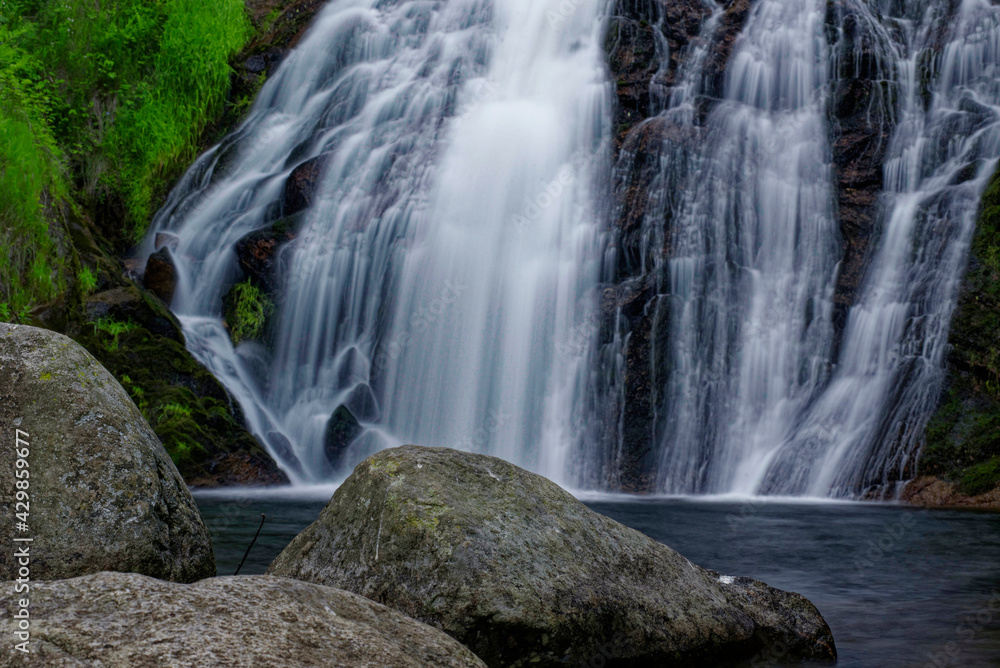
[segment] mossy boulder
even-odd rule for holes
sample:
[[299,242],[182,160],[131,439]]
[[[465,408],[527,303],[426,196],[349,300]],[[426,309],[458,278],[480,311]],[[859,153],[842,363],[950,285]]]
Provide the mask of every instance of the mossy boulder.
[[801,595],[780,591],[750,578],[732,578],[694,565],[672,549],[591,510],[555,484],[497,458],[445,449],[408,446],[383,451],[361,463],[335,494],[316,522],[297,536],[269,567],[268,573],[347,589],[439,628],[467,646],[490,666],[585,666],[598,656],[606,666],[702,665],[729,660],[745,660],[769,653],[790,659],[833,659],[836,655],[831,632],[815,607]]
[[102,573],[63,581],[32,585],[30,615],[39,621],[31,627],[30,655],[15,651],[15,597],[5,597],[0,603],[0,632],[10,640],[0,654],[0,666],[48,667],[56,665],[126,667],[167,665],[228,667],[267,666],[349,666],[353,668],[483,668],[482,661],[447,635],[364,598],[332,588],[266,576],[212,578],[190,585],[174,584],[132,574]]
[[[215,562],[209,534],[186,485],[158,439],[123,388],[89,353],[64,335],[32,327],[0,324],[0,470],[0,506],[7,521],[3,528],[4,544],[14,546],[13,537],[30,537],[30,575],[33,581],[66,578],[106,570],[135,572],[160,578],[188,582],[215,574]],[[1,579],[15,579],[17,569],[13,547],[0,551]],[[15,506],[15,493],[27,480],[28,508]],[[15,511],[28,513],[18,520],[28,525],[28,531],[15,530]],[[14,470],[29,470],[29,477],[15,478]],[[17,467],[16,460],[24,453],[27,467]]]
[[90,296],[82,308],[90,322],[70,334],[83,345],[121,382],[161,440],[186,481],[193,486],[287,484],[287,477],[242,423],[242,414],[219,381],[189,353],[179,324],[162,302],[132,284]]

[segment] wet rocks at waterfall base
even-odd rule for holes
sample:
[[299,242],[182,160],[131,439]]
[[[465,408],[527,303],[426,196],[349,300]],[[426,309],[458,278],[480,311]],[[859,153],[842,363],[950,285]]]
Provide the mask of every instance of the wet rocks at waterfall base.
[[164,247],[155,252],[147,259],[145,271],[143,275],[143,284],[147,289],[169,305],[173,298],[177,279],[175,266],[169,249]]
[[326,427],[324,434],[324,452],[326,459],[332,470],[338,470],[342,465],[345,454],[352,441],[361,433],[362,429],[358,421],[349,409],[342,405],[335,410]]
[[195,361],[185,346],[185,338],[178,321],[159,299],[133,284],[102,291],[88,297],[81,308],[90,325],[72,331],[72,336],[118,379],[148,421],[189,485],[199,487],[239,484],[244,485],[281,484],[289,480],[243,424],[243,414],[222,385],[207,369]]
[[[0,324],[0,428],[5,436],[0,441],[0,507],[8,521],[3,528],[4,543],[11,547],[14,536],[31,536],[30,576],[34,580],[52,580],[108,570],[135,572],[170,580],[189,582],[215,574],[214,556],[208,532],[191,495],[169,456],[123,387],[84,349],[65,336],[32,327]],[[15,459],[15,430],[22,444],[30,476],[30,517],[22,533],[15,533]],[[16,571],[13,549],[0,551],[0,571],[10,580]]]
[[267,573],[345,589],[365,596],[440,629],[466,645],[491,667],[588,665],[591,658],[601,655],[609,665],[708,665],[714,662],[748,660],[780,649],[780,660],[830,660],[836,656],[832,634],[816,608],[801,595],[776,590],[749,578],[729,577],[694,565],[668,547],[592,511],[550,481],[496,458],[440,448],[408,446],[383,451],[361,463],[335,494],[317,521],[296,537],[270,567]]
[[[463,646],[441,632],[360,596],[323,586],[264,576],[210,578],[190,585],[174,584],[132,574],[103,573],[31,586],[31,615],[40,621],[33,627],[29,654],[21,654],[6,647],[0,654],[0,667],[46,668],[57,665],[97,665],[119,668],[170,665],[226,668],[259,667],[340,666],[354,668],[484,668],[484,664]],[[0,633],[12,638],[14,601],[6,597],[0,603]]]

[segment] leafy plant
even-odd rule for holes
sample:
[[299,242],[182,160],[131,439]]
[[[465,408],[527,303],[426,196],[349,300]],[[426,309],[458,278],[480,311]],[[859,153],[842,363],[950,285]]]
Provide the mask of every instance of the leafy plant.
[[95,333],[102,332],[112,336],[113,338],[112,342],[107,346],[109,350],[116,351],[119,349],[119,335],[135,330],[138,326],[130,320],[125,322],[115,320],[109,317],[102,317],[92,323],[94,327]]
[[84,267],[77,273],[77,281],[81,294],[84,296],[91,294],[96,287],[97,283],[97,278],[88,267]]
[[8,316],[24,317],[36,303],[53,298],[64,289],[63,265],[50,232],[46,207],[48,200],[65,195],[66,189],[62,173],[61,153],[49,129],[47,108],[53,98],[50,84],[43,75],[44,68],[36,58],[16,45],[28,32],[23,28],[11,28],[8,23],[0,23],[0,302],[6,303]]
[[[157,195],[174,175],[193,157],[199,133],[220,109],[229,87],[229,57],[243,46],[249,31],[242,0],[117,0],[99,3],[89,0],[0,0],[0,124],[8,135],[16,133],[17,160],[5,160],[7,137],[0,137],[0,162],[21,166],[15,175],[31,183],[14,190],[0,183],[0,207],[39,208],[40,197],[64,171],[71,173],[90,207],[124,205],[125,223],[137,238],[146,230]],[[53,201],[66,195],[65,187],[49,196]],[[34,146],[33,155],[23,158],[28,146]],[[34,214],[23,220],[36,223],[40,217]],[[0,165],[0,174],[11,174]]]
[[267,320],[272,314],[274,310],[274,305],[270,298],[258,287],[247,281],[234,286],[229,296],[230,305],[227,311],[227,321],[230,327],[230,335],[234,345],[249,339],[261,339],[265,331]]

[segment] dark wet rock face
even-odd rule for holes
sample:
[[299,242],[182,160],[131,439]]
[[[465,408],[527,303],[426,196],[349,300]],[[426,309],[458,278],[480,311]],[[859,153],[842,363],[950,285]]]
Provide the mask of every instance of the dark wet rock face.
[[276,292],[278,285],[278,261],[280,248],[296,238],[295,224],[291,220],[283,219],[268,227],[248,234],[236,243],[235,249],[239,266],[246,277],[269,293]]
[[162,248],[150,256],[147,261],[146,268],[143,278],[143,283],[146,288],[161,299],[167,304],[171,304],[176,286],[176,269],[170,251],[166,248]]
[[616,84],[616,148],[620,149],[631,131],[643,121],[661,111],[677,79],[678,73],[690,52],[691,43],[697,40],[704,21],[711,12],[702,0],[619,0],[615,14],[609,22],[606,49],[613,78]]
[[322,170],[326,157],[321,155],[303,162],[292,170],[285,184],[281,204],[281,212],[283,216],[291,216],[310,207],[316,198],[316,192],[321,183]]
[[[619,458],[606,468],[622,471],[603,480],[613,487],[630,491],[650,490],[650,445],[661,439],[656,422],[669,363],[662,355],[669,322],[670,286],[663,270],[671,255],[672,216],[680,209],[689,175],[682,172],[705,139],[707,117],[725,93],[729,62],[755,4],[750,0],[724,0],[713,4],[694,0],[662,0],[647,3],[622,1],[610,26],[607,46],[612,76],[618,84],[615,184],[617,237],[614,293],[618,316],[602,328],[602,345],[609,345],[614,337],[625,342],[623,376],[599,403],[608,409],[603,428],[621,431],[620,443],[608,444],[606,456]],[[840,223],[842,256],[835,289],[834,321],[838,340],[864,274],[878,226],[879,194],[883,187],[883,163],[896,122],[898,90],[892,55],[886,51],[893,40],[888,28],[867,22],[868,9],[857,0],[831,0],[826,6],[826,30],[835,69],[830,72],[829,113],[837,216]],[[671,109],[673,92],[692,75],[701,92],[689,101],[694,107],[683,113]],[[939,11],[945,20],[952,11],[943,7]]]
[[269,574],[338,587],[358,593],[440,629],[466,645],[490,666],[513,668],[586,665],[600,655],[607,666],[710,665],[723,661],[751,660],[780,644],[788,660],[836,658],[831,632],[814,606],[802,596],[774,589],[753,579],[729,577],[694,565],[668,547],[592,511],[550,481],[495,458],[447,449],[406,446],[381,452],[361,463],[335,494],[317,521],[300,534],[269,567]]
[[713,98],[718,98],[722,97],[724,90],[726,67],[732,54],[734,46],[746,23],[752,6],[751,0],[729,0],[726,4],[711,40],[712,45],[707,56],[704,68],[705,94]]
[[361,433],[362,429],[356,418],[346,406],[339,406],[332,415],[327,425],[324,436],[324,453],[332,470],[338,470],[341,466],[347,450],[353,440]]
[[[170,665],[233,668],[277,666],[290,667],[341,666],[353,668],[484,668],[484,664],[464,647],[441,632],[356,595],[328,587],[264,576],[210,578],[191,585],[174,584],[136,575],[103,573],[56,582],[31,584],[31,618],[41,620],[31,627],[30,655],[7,648],[0,655],[1,667],[101,666],[128,668]],[[0,599],[0,629],[7,638],[14,639],[16,603],[11,596]]]
[[[188,582],[215,574],[214,556],[209,536],[193,498],[166,451],[125,390],[85,349],[63,335],[32,327],[0,324],[0,428],[6,436],[0,440],[0,466],[6,473],[0,477],[0,507],[10,520],[2,530],[6,544],[13,547],[15,534],[34,539],[29,573],[33,580],[61,579],[106,570],[135,572],[160,578]],[[15,461],[22,456],[28,465],[30,488],[30,532],[15,533]],[[0,571],[4,580],[13,580],[17,571],[12,548],[0,555]]]
[[966,274],[949,333],[950,350],[947,358],[946,379],[938,409],[928,424],[918,469],[919,475],[939,476],[943,481],[926,480],[916,489],[906,488],[915,503],[977,505],[976,497],[995,508],[1000,497],[1000,172],[995,172],[983,196]]
[[[601,344],[608,345],[616,335],[626,341],[624,374],[618,390],[597,400],[605,408],[602,429],[605,434],[618,434],[621,425],[621,444],[614,442],[616,435],[601,439],[609,461],[604,482],[622,491],[649,491],[655,464],[650,458],[656,437],[655,417],[665,371],[656,342],[665,337],[668,314],[661,277],[653,270],[669,256],[670,216],[682,196],[682,178],[666,184],[660,178],[666,161],[679,166],[701,139],[701,128],[678,121],[664,112],[693,52],[708,40],[719,46],[706,57],[721,72],[729,55],[728,47],[738,34],[746,15],[739,0],[718,9],[725,17],[709,25],[712,9],[702,0],[658,0],[647,2],[620,1],[616,17],[610,22],[607,46],[613,79],[617,82],[615,183],[617,243],[616,284],[610,291],[617,303],[605,310]],[[698,104],[704,114],[713,102],[707,97]]]
[[854,0],[836,0],[827,6],[827,37],[837,57],[838,68],[834,73],[830,94],[830,116],[834,135],[833,160],[835,169],[837,205],[843,254],[834,295],[834,321],[839,335],[846,323],[847,312],[853,304],[864,273],[879,213],[878,199],[883,187],[883,163],[895,125],[899,93],[892,60],[874,32],[880,28],[868,23]]
[[185,347],[185,340],[179,324],[163,303],[134,286],[116,288],[92,295],[82,307],[89,322],[117,323],[123,330],[115,334],[94,324],[74,332],[74,337],[92,353],[124,386],[168,451],[186,481],[193,486],[281,484],[289,480],[242,424],[243,416],[219,381],[193,358]]

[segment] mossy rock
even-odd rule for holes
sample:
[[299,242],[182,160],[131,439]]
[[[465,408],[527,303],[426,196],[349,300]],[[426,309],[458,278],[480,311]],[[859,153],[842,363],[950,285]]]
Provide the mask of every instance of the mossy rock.
[[194,359],[184,345],[184,337],[178,323],[162,302],[132,285],[94,295],[84,307],[92,320],[96,316],[125,327],[117,336],[90,323],[73,334],[123,385],[161,440],[186,481],[193,486],[283,484],[289,479],[242,424],[242,414],[218,380]]
[[[8,473],[0,477],[0,507],[9,520],[3,529],[5,545],[14,546],[14,536],[32,537],[30,575],[33,580],[61,579],[107,570],[142,573],[154,577],[188,582],[215,574],[214,556],[207,529],[186,485],[161,444],[124,389],[89,353],[64,335],[32,327],[0,324],[0,428],[6,437],[0,440],[0,467]],[[14,548],[2,550],[0,568],[6,581],[16,578]],[[15,460],[25,453],[30,477],[15,477]],[[27,531],[15,532],[15,510],[26,512]],[[30,505],[15,509],[15,491],[28,491]],[[17,445],[15,433],[24,441]]]
[[984,194],[970,253],[969,266],[949,334],[951,349],[948,359],[946,383],[938,409],[929,422],[919,464],[919,473],[937,475],[955,484],[959,491],[972,495],[988,492],[1000,483],[996,462],[1000,454],[1000,171],[993,176]]
[[701,665],[751,659],[780,644],[788,660],[836,658],[832,633],[814,606],[800,595],[777,590],[750,578],[729,577],[694,565],[670,548],[591,510],[550,481],[496,458],[447,449],[406,446],[380,452],[360,464],[335,494],[316,522],[299,534],[271,565],[267,573],[347,589],[439,628],[467,646],[492,667],[588,665],[597,656],[608,666]]
[[238,345],[245,341],[267,342],[271,327],[270,321],[275,312],[275,305],[269,293],[250,280],[233,285],[223,300],[223,315],[233,344]]

